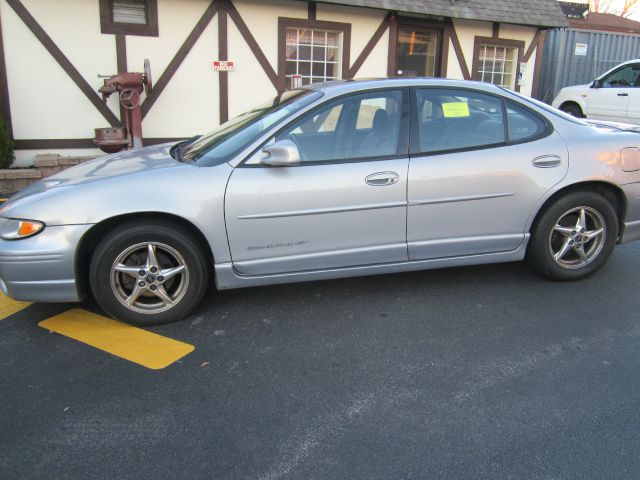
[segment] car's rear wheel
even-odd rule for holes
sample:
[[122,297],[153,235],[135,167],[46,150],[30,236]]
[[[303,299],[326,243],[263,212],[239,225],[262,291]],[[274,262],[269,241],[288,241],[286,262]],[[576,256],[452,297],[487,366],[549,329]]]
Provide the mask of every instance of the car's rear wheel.
[[207,288],[208,271],[206,257],[195,238],[186,230],[178,225],[158,223],[141,223],[137,222],[123,225],[111,231],[98,245],[92,257],[90,267],[90,281],[92,292],[97,302],[109,315],[135,325],[151,325],[171,322],[183,318],[200,302]]
[[614,208],[606,198],[594,192],[574,192],[557,199],[545,210],[533,229],[527,255],[528,262],[538,272],[548,277],[558,280],[575,280],[586,277],[602,267],[614,249],[618,233],[618,219]]
[[560,109],[564,112],[575,117],[579,118],[583,118],[585,116],[584,115],[581,109],[578,105],[571,103],[563,105],[562,105]]

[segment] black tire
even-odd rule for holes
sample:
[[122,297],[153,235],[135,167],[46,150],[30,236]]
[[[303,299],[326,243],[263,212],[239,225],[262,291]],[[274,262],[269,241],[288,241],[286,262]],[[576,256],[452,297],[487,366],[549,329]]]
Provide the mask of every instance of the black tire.
[[[91,258],[89,278],[92,293],[99,306],[112,317],[134,325],[143,326],[162,324],[180,320],[190,313],[201,301],[208,287],[209,271],[207,258],[198,242],[190,232],[179,225],[143,220],[123,224],[108,233],[98,245]],[[133,299],[133,304],[129,305],[127,299]],[[156,261],[149,264],[149,258]],[[166,280],[162,275],[163,271],[167,276]],[[129,271],[122,273],[124,267]]]
[[[555,200],[543,211],[533,227],[527,253],[527,261],[532,268],[542,275],[555,280],[564,281],[578,280],[592,274],[604,265],[614,249],[618,235],[618,218],[615,210],[609,201],[598,193],[585,191],[570,193]],[[574,224],[580,216],[580,211],[586,220],[586,238]],[[565,246],[567,241],[567,253],[556,260],[553,254],[559,255]],[[603,227],[603,233],[589,236],[589,232],[596,232]]]
[[579,118],[583,118],[585,116],[584,115],[581,109],[578,105],[571,103],[562,105],[560,109],[564,112],[575,117]]

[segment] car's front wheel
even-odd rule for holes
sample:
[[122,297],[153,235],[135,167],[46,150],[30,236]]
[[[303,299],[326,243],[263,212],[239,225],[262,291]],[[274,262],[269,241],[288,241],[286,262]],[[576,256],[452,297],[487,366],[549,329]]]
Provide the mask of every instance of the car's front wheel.
[[574,192],[555,200],[543,213],[533,229],[527,255],[528,262],[538,272],[548,277],[558,280],[575,280],[588,276],[603,266],[614,249],[618,233],[618,221],[616,212],[608,200],[595,192]]
[[183,318],[200,302],[206,290],[208,277],[207,260],[199,244],[190,232],[178,225],[159,223],[136,222],[122,225],[108,233],[98,245],[92,257],[90,267],[90,283],[92,292],[98,304],[111,316],[135,325],[151,325],[171,322]]

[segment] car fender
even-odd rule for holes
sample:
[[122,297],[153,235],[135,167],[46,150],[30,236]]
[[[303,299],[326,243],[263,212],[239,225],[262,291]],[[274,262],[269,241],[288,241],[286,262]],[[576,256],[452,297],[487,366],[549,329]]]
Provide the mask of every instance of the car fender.
[[201,232],[206,239],[216,261],[224,262],[230,259],[224,216],[224,197],[227,181],[233,169],[228,163],[207,167],[178,164],[176,168],[146,171],[121,177],[112,182],[108,178],[67,187],[50,188],[21,199],[14,204],[10,202],[0,210],[0,215],[11,218],[20,218],[43,221],[47,226],[98,224],[118,217],[148,214],[166,215],[178,217],[191,224]]

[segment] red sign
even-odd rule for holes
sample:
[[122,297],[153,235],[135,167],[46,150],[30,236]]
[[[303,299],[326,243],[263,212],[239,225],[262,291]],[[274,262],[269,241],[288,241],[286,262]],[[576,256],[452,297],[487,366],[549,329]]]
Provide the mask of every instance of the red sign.
[[234,69],[234,62],[232,61],[215,61],[214,60],[213,65],[215,71],[233,71]]

